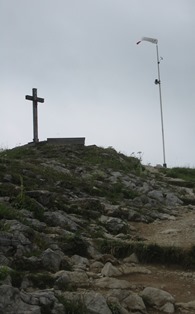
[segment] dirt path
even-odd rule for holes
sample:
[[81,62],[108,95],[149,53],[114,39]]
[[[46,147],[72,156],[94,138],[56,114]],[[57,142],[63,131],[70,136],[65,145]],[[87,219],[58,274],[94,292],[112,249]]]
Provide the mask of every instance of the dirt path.
[[178,216],[173,220],[157,220],[152,223],[148,224],[142,223],[131,223],[137,230],[146,241],[150,243],[154,243],[165,246],[175,246],[187,248],[195,244],[195,209],[188,209],[184,207],[179,208]]
[[[195,244],[195,207],[190,209],[186,207],[181,207],[178,211],[178,216],[173,220],[158,220],[150,224],[138,223],[131,223],[136,229],[138,233],[144,238],[146,243],[153,243],[164,246],[176,246],[186,248],[190,247]],[[137,289],[141,291],[145,287],[150,286],[165,290],[175,297],[176,303],[182,302],[187,303],[185,302],[195,301],[195,272],[191,270],[187,271],[174,267],[167,267],[160,265],[145,265],[145,267],[151,271],[151,274],[133,274],[128,276],[128,280],[134,284]],[[177,313],[195,313],[194,310],[183,310],[177,310]],[[161,313],[160,312],[152,310],[148,313]]]
[[162,289],[170,293],[174,297],[176,302],[189,302],[195,299],[195,275],[192,271],[187,272],[180,269],[170,268],[162,266],[157,265],[153,266],[145,265],[145,267],[151,271],[151,274],[132,274],[123,278],[130,281],[135,286],[138,291],[142,291],[144,287],[150,286],[156,288]]

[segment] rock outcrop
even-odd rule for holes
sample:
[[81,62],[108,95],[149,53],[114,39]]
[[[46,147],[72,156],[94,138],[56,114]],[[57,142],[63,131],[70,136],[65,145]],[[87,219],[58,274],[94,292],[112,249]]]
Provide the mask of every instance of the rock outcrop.
[[[65,313],[116,314],[178,313],[182,311],[193,313],[195,306],[193,297],[188,301],[176,298],[156,281],[154,288],[151,284],[156,275],[151,263],[166,264],[183,261],[183,265],[190,267],[193,262],[193,254],[189,255],[191,259],[186,261],[183,251],[176,248],[163,248],[147,239],[142,232],[145,225],[176,221],[183,210],[192,211],[193,207],[186,207],[181,196],[185,193],[185,199],[195,199],[193,189],[170,184],[162,171],[151,172],[142,166],[138,159],[119,154],[111,148],[105,149],[95,147],[50,146],[41,144],[34,146],[26,146],[14,149],[0,155],[0,225],[0,314],[61,314]],[[159,232],[159,236],[179,235],[181,229],[175,228],[164,229]],[[192,274],[191,282],[195,279]]]

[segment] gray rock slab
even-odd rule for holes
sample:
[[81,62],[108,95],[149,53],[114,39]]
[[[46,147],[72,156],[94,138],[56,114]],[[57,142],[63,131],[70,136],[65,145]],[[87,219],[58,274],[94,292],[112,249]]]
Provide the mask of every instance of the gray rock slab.
[[88,314],[112,314],[112,313],[108,306],[105,298],[99,293],[93,291],[86,293],[84,296],[84,301],[87,311]]
[[101,271],[102,276],[107,277],[114,277],[121,276],[122,274],[120,270],[116,267],[111,264],[113,263],[107,262],[104,266]]
[[121,280],[114,278],[106,277],[95,280],[94,283],[95,287],[109,289],[130,289],[131,287],[131,283],[125,280]]
[[144,301],[146,303],[152,306],[155,306],[159,308],[165,305],[166,303],[171,302],[169,303],[174,303],[175,301],[174,297],[169,293],[163,290],[151,287],[146,287],[142,292],[140,295]]
[[131,312],[131,311],[135,312],[136,310],[139,311],[144,314],[144,313],[146,314],[147,313],[145,304],[140,296],[134,293],[131,293],[128,297],[123,300],[122,304],[125,308]]

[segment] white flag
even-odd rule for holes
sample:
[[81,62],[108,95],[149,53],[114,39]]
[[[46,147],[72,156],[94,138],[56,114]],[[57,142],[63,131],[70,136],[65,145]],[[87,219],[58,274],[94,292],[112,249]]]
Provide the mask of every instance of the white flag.
[[157,44],[158,42],[158,40],[153,38],[146,37],[142,37],[142,41],[146,41],[150,42],[154,44]]

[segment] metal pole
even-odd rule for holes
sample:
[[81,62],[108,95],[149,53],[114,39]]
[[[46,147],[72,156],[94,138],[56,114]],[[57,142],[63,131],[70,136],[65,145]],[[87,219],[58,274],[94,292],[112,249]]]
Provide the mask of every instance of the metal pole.
[[167,167],[165,155],[165,144],[164,131],[163,116],[162,99],[161,88],[160,71],[160,64],[158,48],[158,44],[156,44],[157,61],[158,75],[158,80],[155,80],[155,83],[159,85],[159,89],[160,105],[161,120],[162,136],[163,152],[163,167],[165,168]]

